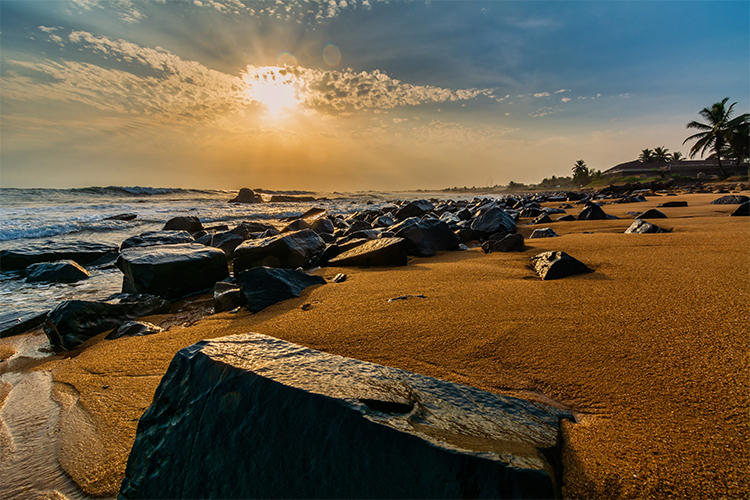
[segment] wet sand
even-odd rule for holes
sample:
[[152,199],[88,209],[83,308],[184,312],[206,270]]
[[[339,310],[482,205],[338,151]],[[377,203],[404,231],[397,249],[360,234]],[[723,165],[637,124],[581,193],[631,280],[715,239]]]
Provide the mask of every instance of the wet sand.
[[[34,370],[51,371],[54,379],[53,397],[61,406],[57,449],[61,466],[90,495],[116,495],[140,418],[176,350],[203,339],[248,332],[267,334],[325,351],[404,369],[500,393],[544,400],[574,410],[579,422],[564,424],[564,495],[569,498],[662,497],[745,498],[750,488],[750,399],[748,329],[750,314],[750,225],[747,218],[727,216],[737,207],[708,205],[718,194],[650,198],[646,203],[606,205],[603,210],[623,220],[549,223],[561,238],[527,240],[526,252],[484,255],[479,248],[413,260],[404,268],[323,268],[313,273],[329,278],[342,271],[349,276],[345,282],[307,288],[300,298],[283,302],[254,315],[247,312],[215,314],[188,327],[173,326],[167,332],[145,337],[102,342],[105,333],[88,342],[85,347],[35,366]],[[596,272],[543,283],[529,267],[530,257],[545,250],[563,250],[593,268]],[[642,211],[673,200],[688,200],[689,207],[660,209],[670,217],[650,221],[675,231],[668,234],[622,235],[633,219],[626,211]],[[420,294],[427,297],[388,302],[388,298]],[[536,226],[519,226],[519,231],[527,237]],[[157,323],[166,318],[152,317],[145,320]]]

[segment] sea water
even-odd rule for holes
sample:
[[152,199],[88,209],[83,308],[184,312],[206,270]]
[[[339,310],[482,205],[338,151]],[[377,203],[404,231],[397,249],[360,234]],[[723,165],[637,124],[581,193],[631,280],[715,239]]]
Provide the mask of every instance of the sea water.
[[[429,197],[449,198],[447,194],[363,192],[355,193],[281,193],[313,195],[319,201],[245,204],[227,203],[236,195],[237,191],[112,186],[69,189],[26,189],[0,188],[0,250],[23,246],[43,245],[47,242],[67,242],[84,241],[119,245],[128,237],[163,228],[166,221],[177,216],[197,216],[205,227],[227,224],[231,228],[243,221],[256,221],[282,226],[281,218],[299,215],[314,207],[324,208],[328,214],[346,214],[365,209],[378,209],[385,204],[396,200]],[[0,272],[0,331],[14,324],[50,310],[62,301],[75,299],[100,300],[121,291],[122,273],[116,268],[109,266],[99,269],[90,267],[91,278],[72,284],[48,283],[26,283],[24,271]],[[105,220],[112,216],[125,213],[137,214],[132,221]]]

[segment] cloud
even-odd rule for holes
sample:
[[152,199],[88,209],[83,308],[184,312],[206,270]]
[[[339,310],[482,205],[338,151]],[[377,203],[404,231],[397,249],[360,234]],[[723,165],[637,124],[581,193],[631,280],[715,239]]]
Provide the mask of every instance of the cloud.
[[468,126],[454,122],[449,122],[438,120],[434,120],[427,124],[413,129],[413,134],[418,137],[420,142],[427,142],[442,146],[451,144],[454,145],[464,145],[468,143],[473,144],[482,143],[486,144],[502,140],[520,129],[508,127],[507,128],[472,126]]
[[556,90],[555,94],[566,93],[564,92],[569,92],[572,90],[568,89],[561,89],[557,91]]
[[550,93],[548,92],[543,92],[539,93],[535,93],[534,96],[535,97],[539,98],[540,97],[549,97],[550,95]]
[[562,102],[566,103],[571,101],[571,98],[566,97],[561,99]]

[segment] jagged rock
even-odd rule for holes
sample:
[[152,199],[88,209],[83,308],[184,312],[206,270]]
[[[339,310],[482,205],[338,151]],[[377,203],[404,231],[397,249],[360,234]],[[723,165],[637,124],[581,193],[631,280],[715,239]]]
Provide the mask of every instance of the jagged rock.
[[482,231],[478,231],[466,228],[461,228],[454,233],[458,236],[462,243],[466,243],[477,240],[482,240],[486,238],[486,233]]
[[533,232],[529,237],[529,239],[556,237],[558,236],[555,231],[550,228],[541,228],[533,230]]
[[373,220],[372,226],[378,228],[382,228],[389,227],[395,224],[397,222],[389,214],[385,214],[380,216]]
[[468,209],[464,208],[459,211],[456,214],[459,219],[465,221],[470,220],[473,216],[472,212]]
[[726,195],[728,196],[723,196],[712,201],[710,204],[721,205],[731,205],[738,204],[740,205],[749,201],[750,201],[749,197],[742,195]]
[[569,412],[517,398],[503,396],[409,372],[316,351],[267,336],[253,333],[203,341],[178,351],[156,391],[153,402],[141,417],[120,492],[121,499],[150,498],[555,498],[560,496],[561,474],[561,419],[573,419]]
[[221,249],[226,255],[228,259],[232,259],[235,248],[244,242],[245,240],[241,235],[231,231],[225,231],[227,232],[214,233],[210,233],[194,241],[196,242],[208,246]]
[[572,275],[593,272],[593,270],[589,269],[586,265],[564,252],[558,251],[548,251],[537,255],[532,258],[532,265],[542,280],[549,280],[562,278]]
[[687,201],[670,201],[657,205],[657,207],[662,208],[662,207],[666,208],[675,207],[687,207],[688,205]]
[[0,251],[0,271],[22,270],[32,264],[42,262],[50,262],[62,260],[72,260],[81,265],[87,265],[109,256],[117,255],[119,247],[110,245],[83,241],[67,242],[57,242],[50,240],[44,242],[24,245],[14,248]]
[[667,218],[666,214],[662,212],[655,209],[650,209],[638,215],[637,218],[641,219],[654,218]]
[[60,261],[30,264],[26,269],[26,282],[47,282],[72,283],[86,279],[90,276],[88,272],[74,261],[70,260],[62,260]]
[[181,216],[170,219],[164,226],[163,230],[179,230],[186,231],[190,233],[198,233],[204,229],[202,224],[198,218],[194,216]]
[[115,340],[121,338],[150,335],[163,331],[162,328],[151,323],[140,321],[128,321],[106,336],[104,340]]
[[311,223],[318,219],[326,213],[326,209],[314,207],[304,213],[300,215],[291,216],[282,218],[279,220],[286,222],[295,220],[299,219],[303,219],[310,223]]
[[347,275],[342,273],[339,273],[335,275],[331,280],[333,283],[340,283],[345,281],[347,277]]
[[277,229],[273,226],[268,224],[253,222],[244,221],[230,231],[241,236],[246,239],[250,238],[253,233],[263,233],[267,231],[275,231],[274,235],[275,234],[279,234]]
[[229,275],[226,257],[223,251],[194,243],[174,245],[141,247],[127,249],[121,253],[115,264],[134,285],[138,292],[161,296],[171,300],[180,298],[212,288],[217,281],[221,281]]
[[543,212],[530,223],[533,225],[550,223],[554,222],[546,212]]
[[420,256],[430,256],[434,255],[439,251],[456,250],[461,242],[459,237],[452,231],[446,223],[437,219],[430,219],[426,220],[419,220],[413,224],[405,226],[395,232],[395,236],[406,240],[405,246],[405,250],[408,254]]
[[434,205],[426,200],[417,200],[408,203],[402,207],[394,214],[397,220],[402,221],[412,217],[421,217],[434,209]]
[[232,310],[244,304],[244,296],[239,286],[222,282],[218,282],[214,288],[213,300],[214,312],[217,313]]
[[670,231],[665,229],[638,218],[628,227],[624,234],[636,234],[657,233],[662,233]]
[[107,217],[102,220],[112,220],[125,221],[129,221],[133,220],[137,218],[137,214],[129,213],[122,213],[124,214],[119,214]]
[[556,220],[559,221],[574,221],[576,220],[575,216],[571,215],[572,214],[568,214],[557,218]]
[[750,202],[746,202],[742,204],[730,215],[733,216],[750,216]]
[[592,203],[588,203],[580,213],[577,218],[577,220],[604,220],[608,218],[607,214],[604,211],[601,207]]
[[311,226],[312,230],[319,234],[323,233],[332,234],[335,229],[332,221],[327,218],[319,218],[313,222]]
[[62,302],[49,313],[43,328],[51,344],[68,350],[76,347],[90,338],[105,331],[118,327],[125,321],[153,314],[169,312],[169,303],[158,296],[145,295],[117,294],[104,301],[94,301],[74,300]]
[[241,188],[237,196],[231,200],[229,200],[229,203],[261,203],[262,199],[261,195],[257,194],[252,190],[248,188]]
[[234,269],[235,273],[242,270],[263,266],[281,268],[290,268],[307,267],[326,247],[325,242],[313,231],[309,229],[246,241],[236,248],[234,254]]
[[372,229],[362,230],[353,232],[348,234],[346,238],[359,239],[363,239],[367,240],[378,239],[380,232],[376,230]]
[[288,225],[281,230],[281,233],[293,232],[305,229],[311,229],[312,226],[306,221],[303,219],[296,219],[288,224]]
[[487,254],[495,252],[505,252],[516,251],[521,252],[525,249],[523,236],[517,233],[508,235],[499,240],[489,240],[483,243],[482,250]]
[[46,321],[49,311],[45,311],[40,313],[32,312],[23,316],[18,318],[18,322],[4,328],[0,329],[0,338],[4,338],[21,334],[26,333],[41,326]]
[[349,235],[355,232],[359,231],[372,229],[372,225],[368,222],[359,220],[355,220],[345,231],[345,235]]
[[497,207],[493,207],[477,216],[472,222],[470,228],[475,231],[479,231],[488,235],[499,232],[512,233],[516,233],[516,224],[512,217],[503,210]]
[[328,266],[402,266],[407,264],[408,258],[403,248],[404,242],[404,238],[393,237],[391,238],[383,238],[368,241],[352,249],[346,251],[340,254],[336,257],[328,261]]
[[123,241],[120,247],[122,251],[128,248],[158,245],[164,245],[188,243],[193,242],[194,238],[186,231],[182,230],[171,230],[169,231],[150,231],[137,236],[133,236]]
[[309,286],[317,284],[326,284],[325,279],[319,276],[309,275],[299,270],[287,269],[280,269],[265,267],[257,267],[239,272],[237,279],[241,290],[245,298],[246,306],[250,311],[256,313],[278,302],[300,296],[301,291]]
[[519,214],[519,218],[533,218],[537,217],[541,215],[546,215],[546,212],[545,212],[539,208],[535,207],[529,207],[523,209]]

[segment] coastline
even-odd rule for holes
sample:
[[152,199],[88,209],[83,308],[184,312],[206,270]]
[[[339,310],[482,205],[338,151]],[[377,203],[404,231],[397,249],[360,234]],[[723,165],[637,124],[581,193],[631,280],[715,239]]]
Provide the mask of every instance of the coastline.
[[[749,359],[747,349],[750,294],[748,289],[750,230],[746,219],[728,217],[735,207],[709,205],[716,193],[651,198],[645,203],[605,205],[605,210],[621,220],[556,222],[549,225],[562,237],[528,241],[525,252],[483,254],[479,248],[414,259],[405,268],[322,268],[311,273],[329,278],[342,271],[349,276],[345,282],[307,288],[300,298],[287,300],[258,313],[221,313],[155,335],[102,342],[105,332],[73,351],[34,363],[32,370],[51,372],[54,380],[53,398],[62,406],[57,454],[62,467],[88,495],[116,496],[138,423],[175,351],[200,340],[238,333],[258,332],[332,353],[399,368],[500,393],[543,399],[573,410],[580,421],[564,426],[564,496],[569,497],[741,497],[749,488],[750,434],[747,424]],[[541,282],[528,267],[531,256],[546,250],[563,250],[594,269],[593,274]],[[668,234],[622,235],[633,219],[626,212],[653,209],[660,201],[687,200],[689,207],[660,209],[670,217],[657,223],[674,231]],[[522,220],[517,231],[527,237],[535,227]],[[388,302],[388,298],[418,294],[427,298]],[[144,320],[158,323],[163,317],[149,317]]]

